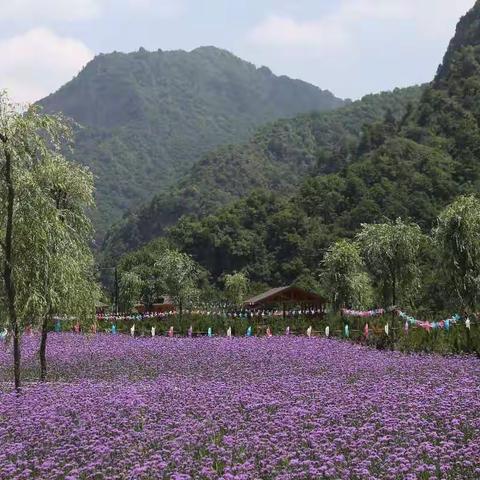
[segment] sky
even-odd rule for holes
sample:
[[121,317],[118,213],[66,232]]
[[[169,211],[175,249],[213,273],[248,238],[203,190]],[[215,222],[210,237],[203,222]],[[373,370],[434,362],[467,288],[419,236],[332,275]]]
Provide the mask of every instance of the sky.
[[339,97],[356,99],[366,94],[431,81],[454,32],[457,21],[474,4],[474,0],[0,0],[0,89],[6,89],[16,102],[32,102],[52,93],[78,73],[84,65],[99,53],[135,51],[142,47],[148,50],[191,50],[199,46],[212,45],[226,49],[258,66],[266,65],[276,74],[299,78],[332,92]]

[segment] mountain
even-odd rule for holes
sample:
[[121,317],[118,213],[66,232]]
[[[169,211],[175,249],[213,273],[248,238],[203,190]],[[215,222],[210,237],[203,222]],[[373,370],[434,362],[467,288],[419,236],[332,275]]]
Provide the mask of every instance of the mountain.
[[114,259],[124,252],[135,248],[162,234],[182,216],[187,214],[200,216],[214,212],[218,208],[259,188],[281,192],[285,195],[293,192],[306,175],[314,173],[327,173],[339,170],[349,162],[357,150],[364,125],[382,121],[385,116],[391,114],[397,121],[402,118],[411,104],[419,100],[424,87],[412,87],[368,96],[331,112],[318,112],[300,115],[292,119],[282,119],[259,129],[247,143],[224,146],[206,154],[174,185],[166,191],[159,194],[141,208],[128,215],[108,232],[103,249],[103,256],[107,259]]
[[438,213],[459,194],[480,192],[480,0],[460,21],[437,74],[431,84],[426,87],[419,102],[407,111],[400,122],[388,114],[384,120],[364,127],[355,152],[338,172],[326,174],[322,173],[307,176],[293,194],[287,197],[263,191],[257,192],[204,218],[185,217],[169,231],[169,237],[181,249],[190,253],[217,278],[226,272],[245,270],[253,280],[281,285],[299,278],[312,280],[318,277],[324,252],[331,242],[343,237],[352,237],[363,224],[401,217],[415,221],[427,232],[434,226]]
[[115,53],[98,55],[72,80],[57,91],[39,102],[47,112],[61,112],[82,126],[76,134],[75,159],[91,168],[96,177],[97,203],[98,210],[93,214],[99,237],[111,223],[129,209],[152,197],[156,193],[163,190],[205,153],[219,145],[246,140],[258,126],[278,118],[294,116],[299,113],[320,110],[331,110],[345,103],[328,92],[302,81],[274,75],[267,67],[258,68],[226,51],[213,47],[202,47],[191,51],[149,52],[143,49],[133,53]]

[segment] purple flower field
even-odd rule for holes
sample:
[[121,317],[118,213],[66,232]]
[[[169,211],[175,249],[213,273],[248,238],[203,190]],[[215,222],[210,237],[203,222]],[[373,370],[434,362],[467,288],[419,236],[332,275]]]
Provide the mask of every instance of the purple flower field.
[[267,338],[134,339],[127,336],[52,334],[49,341],[50,384],[36,384],[38,337],[24,338],[25,389],[19,398],[10,390],[10,356],[0,344],[0,479],[7,479],[292,479],[480,479],[480,360],[472,357],[421,356],[371,350],[343,341],[287,337]]

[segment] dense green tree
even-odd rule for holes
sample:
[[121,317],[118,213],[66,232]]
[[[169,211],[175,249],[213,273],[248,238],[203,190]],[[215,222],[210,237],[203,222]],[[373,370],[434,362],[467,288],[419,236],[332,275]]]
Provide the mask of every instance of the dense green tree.
[[419,286],[420,273],[419,268],[419,259],[427,238],[422,232],[418,225],[411,223],[405,223],[400,218],[395,221],[381,224],[363,224],[362,228],[357,237],[366,266],[373,279],[383,292],[383,300],[395,306],[397,303],[409,301]]
[[87,209],[93,207],[93,179],[91,173],[83,167],[68,161],[59,154],[55,154],[34,166],[31,172],[31,184],[27,187],[36,193],[31,198],[28,213],[34,215],[29,220],[25,217],[25,227],[29,229],[38,222],[37,227],[42,234],[31,234],[25,245],[27,249],[24,254],[28,261],[18,282],[19,304],[23,311],[24,319],[28,316],[39,321],[41,328],[41,340],[39,352],[40,362],[40,379],[45,380],[47,371],[46,354],[48,328],[52,321],[54,314],[74,316],[85,325],[94,319],[95,303],[99,297],[99,292],[93,278],[92,229]]
[[371,305],[372,301],[372,289],[369,277],[366,272],[359,245],[355,242],[344,240],[339,240],[329,247],[322,263],[322,271],[321,278],[325,289],[328,293],[331,305],[337,310],[343,307],[363,308]]
[[215,47],[201,47],[188,52],[178,50],[149,52],[144,49],[126,54],[118,52],[98,55],[73,79],[57,91],[39,102],[50,112],[61,112],[82,126],[77,135],[75,158],[78,162],[91,168],[98,180],[96,195],[98,207],[93,213],[95,225],[100,238],[112,223],[121,219],[122,214],[148,200],[156,193],[163,192],[203,155],[220,145],[246,141],[257,127],[280,118],[286,118],[304,112],[329,110],[342,106],[344,102],[329,92],[301,81],[275,75],[266,68],[258,68],[226,51]]
[[332,112],[316,112],[291,119],[280,120],[259,129],[246,144],[225,146],[204,155],[169,191],[159,193],[147,204],[121,221],[110,230],[103,246],[103,254],[108,261],[129,250],[137,248],[159,235],[163,235],[168,227],[174,224],[184,215],[189,214],[198,217],[207,215],[235,200],[260,189],[288,194],[293,193],[306,177],[312,174],[321,175],[338,172],[355,160],[363,125],[381,121],[390,110],[398,121],[403,117],[407,107],[412,102],[416,103],[420,97],[423,87],[413,87],[367,96]]
[[164,293],[170,296],[179,310],[180,316],[183,312],[183,308],[192,306],[199,297],[200,293],[199,284],[201,276],[201,270],[198,264],[187,254],[171,249],[167,249],[155,263],[155,267],[158,269],[159,281]]
[[164,239],[157,239],[137,251],[129,253],[122,258],[118,265],[119,281],[119,289],[120,303],[122,308],[127,310],[138,301],[141,301],[149,307],[158,300],[163,295],[158,268],[155,267],[155,263],[169,248],[168,242]]
[[434,231],[434,237],[441,256],[441,264],[448,279],[449,284],[457,298],[463,308],[473,312],[477,311],[480,303],[480,200],[474,196],[462,196],[445,209],[439,216],[438,225]]
[[[21,359],[20,342],[22,327],[29,316],[44,318],[52,314],[57,306],[75,303],[68,298],[75,290],[74,285],[84,292],[83,285],[87,273],[85,266],[91,258],[81,224],[88,225],[83,209],[92,196],[91,175],[65,161],[61,153],[70,130],[61,117],[44,115],[35,106],[23,111],[3,94],[0,97],[0,156],[1,168],[0,191],[0,215],[1,251],[3,263],[3,287],[5,306],[13,339],[14,377],[16,390],[20,388]],[[77,246],[82,246],[81,252],[74,252]],[[74,257],[79,263],[70,265]],[[80,296],[74,298],[76,304]]]
[[225,275],[224,280],[224,288],[226,297],[229,302],[232,306],[237,307],[241,305],[245,299],[247,293],[249,289],[249,282],[248,278],[244,273],[240,272],[236,272],[234,273]]

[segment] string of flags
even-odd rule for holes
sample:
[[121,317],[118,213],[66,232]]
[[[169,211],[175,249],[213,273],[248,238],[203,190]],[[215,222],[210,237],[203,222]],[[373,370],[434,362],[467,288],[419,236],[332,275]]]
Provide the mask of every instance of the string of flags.
[[[399,317],[405,320],[404,330],[408,332],[409,325],[414,325],[429,331],[437,329],[444,329],[448,331],[452,325],[459,323],[462,319],[461,315],[456,314],[451,317],[444,320],[432,322],[426,321],[421,321],[409,315],[402,311],[398,311],[397,313]],[[470,330],[471,326],[471,322],[468,317],[465,321],[466,328]]]
[[347,309],[341,309],[342,316],[362,318],[368,318],[381,316],[396,309],[393,307],[386,308],[388,309],[382,308],[364,311],[355,310]]
[[[211,310],[185,310],[185,315],[219,316],[225,318],[245,318],[268,317],[285,317],[315,316],[324,313],[323,309],[309,308],[307,309],[298,309],[285,311],[281,310],[249,310],[233,311]],[[121,313],[117,314],[111,313],[100,313],[96,314],[97,321],[141,321],[145,319],[162,318],[166,318],[179,315],[178,311],[159,312],[129,313],[131,314]]]

